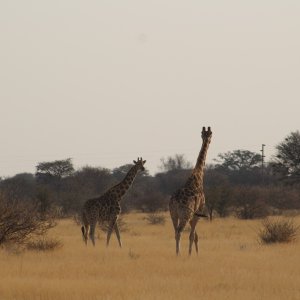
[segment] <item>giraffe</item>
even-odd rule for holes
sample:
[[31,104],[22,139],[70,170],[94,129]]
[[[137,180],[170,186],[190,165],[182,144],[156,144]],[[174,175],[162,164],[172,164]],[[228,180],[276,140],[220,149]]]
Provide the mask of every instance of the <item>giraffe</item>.
[[196,252],[198,255],[198,236],[195,229],[198,221],[200,217],[207,217],[201,211],[203,210],[205,203],[205,198],[203,188],[203,176],[206,156],[212,135],[212,132],[209,126],[207,131],[203,126],[202,133],[202,145],[195,167],[183,187],[177,190],[171,197],[169,204],[169,209],[175,232],[176,248],[176,254],[180,255],[180,240],[182,232],[189,221],[191,228],[189,239],[189,255],[191,255],[193,242],[195,243]]
[[139,170],[140,171],[145,171],[144,165],[146,161],[139,157],[137,161],[133,161],[134,165],[128,172],[123,180],[118,184],[107,190],[104,194],[99,197],[87,200],[83,206],[82,217],[83,225],[81,228],[82,233],[84,242],[87,244],[88,234],[94,246],[95,246],[95,237],[94,239],[96,225],[98,221],[101,222],[108,222],[107,240],[106,245],[109,246],[110,237],[114,229],[118,240],[119,246],[122,247],[122,243],[118,226],[117,221],[121,211],[120,203],[121,199],[132,184]]

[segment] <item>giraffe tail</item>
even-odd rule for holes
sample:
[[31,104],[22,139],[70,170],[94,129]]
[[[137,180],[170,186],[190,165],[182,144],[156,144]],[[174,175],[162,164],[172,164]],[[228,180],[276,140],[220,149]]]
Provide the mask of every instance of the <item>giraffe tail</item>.
[[197,212],[193,215],[195,215],[200,218],[202,217],[203,218],[208,218],[208,215],[201,213]]

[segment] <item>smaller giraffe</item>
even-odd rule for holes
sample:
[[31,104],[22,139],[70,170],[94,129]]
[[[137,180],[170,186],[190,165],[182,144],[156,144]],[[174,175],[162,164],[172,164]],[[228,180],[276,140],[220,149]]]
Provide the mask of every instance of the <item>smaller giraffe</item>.
[[206,156],[212,135],[212,132],[209,126],[207,131],[203,126],[202,133],[202,145],[195,167],[183,187],[177,190],[171,197],[169,204],[169,209],[175,232],[176,248],[176,254],[179,255],[180,251],[180,243],[181,235],[187,223],[190,223],[191,229],[189,239],[190,240],[189,247],[189,255],[191,255],[193,242],[195,243],[196,252],[198,253],[198,236],[195,228],[200,217],[207,217],[201,212],[205,204],[205,198],[203,188],[203,176]]
[[108,222],[107,241],[107,245],[108,247],[112,231],[115,230],[116,235],[118,240],[119,246],[122,247],[121,239],[117,221],[121,211],[120,203],[122,198],[125,194],[132,184],[139,170],[140,171],[145,171],[144,165],[146,161],[139,157],[137,161],[133,161],[134,165],[128,172],[124,179],[118,184],[107,190],[104,194],[99,197],[87,200],[84,205],[82,214],[83,226],[81,227],[83,238],[86,244],[89,236],[94,246],[95,246],[95,237],[94,239],[96,225],[98,221],[101,223]]

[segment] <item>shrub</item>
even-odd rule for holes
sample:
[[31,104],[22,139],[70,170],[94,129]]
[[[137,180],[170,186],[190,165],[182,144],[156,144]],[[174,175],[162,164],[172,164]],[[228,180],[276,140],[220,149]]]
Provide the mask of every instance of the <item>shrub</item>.
[[162,214],[158,213],[149,213],[145,218],[148,222],[149,224],[154,225],[164,225],[166,221],[166,217]]
[[41,251],[52,251],[56,249],[61,248],[63,245],[61,241],[54,239],[36,239],[38,240],[29,241],[26,246],[26,247],[28,250]]
[[23,244],[27,241],[34,235],[37,236],[41,236],[45,234],[48,230],[56,225],[54,221],[51,216],[42,215],[38,212],[38,208],[34,205],[29,203],[23,203],[16,201],[10,202],[0,196],[0,245],[11,244],[19,245]]
[[294,224],[293,220],[289,219],[279,219],[272,221],[269,219],[265,219],[262,223],[263,228],[259,231],[258,235],[259,235],[260,242],[265,244],[278,243],[287,243],[291,242],[295,240],[298,232],[299,227]]

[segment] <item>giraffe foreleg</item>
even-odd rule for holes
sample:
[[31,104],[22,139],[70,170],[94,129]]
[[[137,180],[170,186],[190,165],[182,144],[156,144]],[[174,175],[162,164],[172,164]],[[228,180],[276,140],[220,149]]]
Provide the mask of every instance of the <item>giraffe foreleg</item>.
[[198,255],[198,242],[199,238],[198,240],[198,235],[196,231],[195,232],[195,238],[194,239],[195,247],[197,255]]
[[120,248],[122,248],[122,244],[119,230],[118,223],[116,222],[114,227],[115,231],[118,241]]

